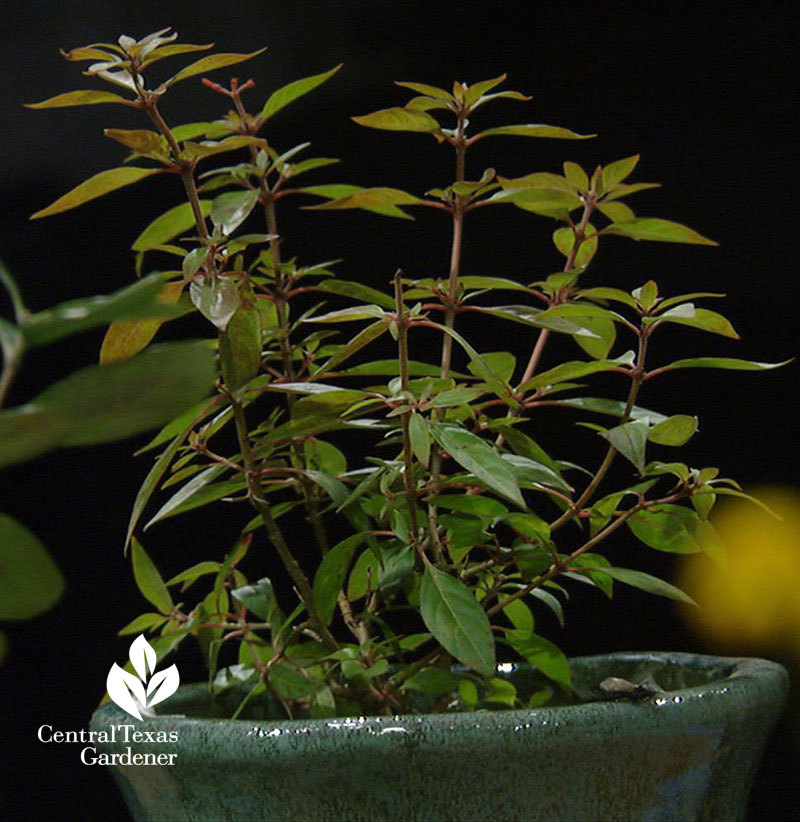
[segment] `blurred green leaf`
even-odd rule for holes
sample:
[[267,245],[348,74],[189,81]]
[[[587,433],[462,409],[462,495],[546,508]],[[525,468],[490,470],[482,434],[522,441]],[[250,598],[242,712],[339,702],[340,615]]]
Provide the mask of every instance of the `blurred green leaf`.
[[109,442],[141,433],[164,423],[208,394],[213,387],[216,375],[213,352],[206,342],[183,342],[156,346],[125,362],[104,366],[89,366],[50,386],[33,399],[32,407],[50,414],[55,414],[66,422],[66,429],[58,440],[61,446],[76,446]]
[[602,437],[612,445],[641,472],[644,468],[645,452],[649,426],[645,420],[634,420],[600,433]]
[[764,363],[732,358],[698,357],[678,360],[662,367],[663,371],[687,368],[712,368],[724,370],[768,370],[784,366],[792,362],[792,359],[776,363]]
[[0,620],[20,620],[32,618],[52,608],[62,596],[64,589],[64,580],[60,571],[39,539],[31,531],[9,515],[0,513],[0,601]]

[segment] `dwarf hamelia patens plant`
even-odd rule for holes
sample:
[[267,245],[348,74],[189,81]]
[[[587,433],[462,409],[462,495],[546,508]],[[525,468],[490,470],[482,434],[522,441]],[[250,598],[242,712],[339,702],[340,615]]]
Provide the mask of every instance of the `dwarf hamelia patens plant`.
[[[254,113],[246,108],[254,83],[214,83],[204,75],[261,54],[207,54],[153,85],[162,58],[208,50],[210,45],[182,45],[165,29],[142,39],[95,44],[65,53],[67,60],[91,62],[86,74],[119,88],[66,92],[33,108],[116,103],[142,111],[142,128],[105,131],[131,151],[124,165],[91,178],[33,216],[53,215],[145,177],[168,174],[180,179],[184,200],[155,218],[132,243],[139,271],[155,259],[173,264],[160,274],[162,300],[202,314],[216,327],[220,375],[214,395],[178,417],[142,450],[157,455],[134,503],[128,534],[136,583],[155,609],[134,619],[121,634],[150,633],[160,660],[193,635],[207,657],[212,692],[243,687],[246,701],[268,691],[292,717],[538,705],[571,688],[569,664],[557,646],[534,630],[537,610],[550,609],[563,622],[566,591],[580,581],[609,596],[616,582],[678,600],[689,599],[678,588],[642,571],[613,565],[614,535],[626,529],[656,551],[693,552],[716,546],[707,517],[718,495],[743,493],[714,468],[695,468],[670,456],[698,429],[693,413],[667,415],[638,406],[640,391],[653,378],[686,368],[760,370],[773,366],[736,359],[703,357],[651,362],[648,343],[679,325],[736,338],[729,320],[695,302],[721,296],[703,292],[666,297],[651,279],[631,292],[582,282],[600,244],[619,238],[705,245],[715,244],[683,224],[633,213],[630,196],[658,185],[632,181],[637,155],[586,171],[575,162],[564,162],[563,173],[538,171],[517,178],[469,168],[469,149],[479,141],[510,137],[582,140],[591,136],[544,124],[518,124],[475,130],[486,103],[529,100],[519,92],[500,89],[505,77],[445,88],[402,82],[415,95],[407,104],[352,118],[365,128],[428,134],[455,154],[455,179],[443,189],[419,184],[420,195],[388,187],[304,183],[305,175],[337,161],[326,157],[303,159],[307,143],[280,150],[269,141],[270,118],[333,76],[339,67],[291,83],[272,93]],[[277,214],[284,198],[321,197],[314,210],[364,209],[407,219],[407,208],[433,208],[453,224],[449,270],[421,279],[397,271],[388,292],[334,275],[331,263],[309,264],[287,256]],[[532,281],[462,273],[462,241],[478,210],[511,206],[534,228],[555,220],[553,273]],[[164,579],[136,536],[145,527],[221,500],[243,512],[241,532],[217,536],[234,547]],[[170,126],[160,111],[161,99],[189,77],[198,78],[229,107],[222,119]],[[565,432],[578,420],[594,431],[597,455],[587,446],[584,467],[560,459],[558,443],[540,444],[536,413],[543,405],[563,409]],[[111,324],[101,350],[104,364],[139,356],[158,332],[161,318]],[[463,335],[467,312],[496,324],[499,339],[515,327],[530,346],[521,362],[509,351],[481,351]],[[495,673],[499,650],[505,659],[532,662],[552,684],[524,697]],[[617,375],[619,397],[600,396],[583,384],[599,373]],[[343,449],[354,433],[376,449],[355,465]],[[279,561],[292,585],[276,591],[264,572]],[[609,487],[609,468],[621,460],[625,485]],[[563,337],[573,349],[554,363],[553,337]],[[323,308],[328,299],[348,298],[346,308]],[[143,515],[158,494],[162,500],[147,518]],[[231,430],[238,447],[226,450]]]

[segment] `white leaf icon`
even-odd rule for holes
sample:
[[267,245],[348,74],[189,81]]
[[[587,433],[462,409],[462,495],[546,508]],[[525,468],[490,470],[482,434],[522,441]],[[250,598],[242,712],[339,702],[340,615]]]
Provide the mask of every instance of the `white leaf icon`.
[[156,673],[152,677],[147,688],[148,704],[149,708],[172,695],[178,689],[180,682],[179,671],[174,663],[172,666]]
[[156,654],[145,638],[142,633],[131,645],[129,651],[129,658],[137,674],[142,682],[147,682],[148,676],[148,669],[151,674],[154,672],[157,662]]
[[140,680],[114,663],[109,672],[106,684],[108,695],[118,706],[141,721],[140,706],[146,706],[147,702],[144,686]]

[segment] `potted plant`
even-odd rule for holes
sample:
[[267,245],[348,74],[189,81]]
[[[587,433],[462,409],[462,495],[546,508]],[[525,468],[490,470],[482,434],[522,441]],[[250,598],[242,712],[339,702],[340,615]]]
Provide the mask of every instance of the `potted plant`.
[[[686,594],[655,575],[613,565],[614,537],[625,529],[655,551],[721,553],[708,517],[718,496],[745,493],[713,467],[694,468],[671,457],[698,428],[692,414],[665,415],[637,404],[645,382],[683,368],[766,370],[774,365],[736,359],[700,357],[650,361],[649,343],[682,326],[735,338],[730,321],[697,303],[720,294],[663,294],[650,278],[632,292],[585,281],[593,256],[605,238],[715,245],[680,222],[634,215],[627,198],[657,184],[631,181],[639,157],[627,157],[588,171],[570,161],[561,170],[506,177],[489,167],[479,175],[467,163],[476,142],[508,137],[580,140],[591,137],[550,125],[519,124],[476,130],[485,104],[526,95],[501,88],[505,77],[445,89],[413,82],[399,83],[415,95],[407,104],[353,118],[363,127],[426,134],[455,151],[455,181],[419,194],[386,187],[304,183],[306,174],[336,161],[271,145],[268,121],[281,110],[331,77],[339,67],[280,87],[253,113],[244,102],[253,82],[217,84],[204,75],[260,54],[203,54],[161,82],[147,82],[166,58],[212,48],[181,43],[168,31],[73,49],[64,56],[116,89],[66,92],[32,107],[111,104],[141,111],[142,127],[104,132],[132,152],[123,166],[98,173],[33,216],[50,216],[152,175],[179,177],[185,199],[154,218],[133,242],[139,272],[159,260],[160,299],[206,317],[217,341],[219,376],[214,394],[179,414],[143,450],[154,458],[133,506],[127,538],[136,583],[152,607],[120,631],[134,639],[127,668],[111,668],[108,701],[94,714],[88,758],[111,767],[137,819],[366,819],[739,818],[765,736],[781,705],[786,674],[771,662],[671,654],[626,654],[570,660],[534,627],[540,608],[561,618],[569,590],[588,585],[610,596],[616,582],[685,602]],[[407,219],[407,208],[434,208],[453,224],[448,272],[395,272],[388,292],[337,277],[329,264],[290,258],[278,218],[285,198],[319,197],[315,210],[363,209]],[[533,226],[555,220],[554,262],[530,277],[464,275],[461,262],[466,216],[488,206],[515,206]],[[142,546],[142,528],[222,500],[241,506],[243,522],[220,556],[199,556],[191,567],[163,576],[157,551]],[[224,98],[229,112],[219,120],[170,125],[161,113],[160,98],[192,76]],[[138,362],[169,317],[113,321],[102,345],[103,368]],[[163,663],[189,637],[195,637],[208,664],[208,683],[177,688],[177,669]],[[528,348],[519,364],[513,352],[483,349],[466,336],[490,322],[494,335],[515,336]],[[577,419],[587,429],[584,465],[561,458],[559,442]],[[135,716],[136,748],[109,727],[130,725]]]

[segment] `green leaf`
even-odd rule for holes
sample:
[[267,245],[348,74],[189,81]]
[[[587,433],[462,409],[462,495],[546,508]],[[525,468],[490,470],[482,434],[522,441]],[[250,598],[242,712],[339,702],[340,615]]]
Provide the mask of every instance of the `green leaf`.
[[384,321],[386,312],[377,305],[366,305],[362,306],[342,309],[306,318],[304,322],[325,323],[352,321],[377,318]]
[[48,387],[33,400],[34,407],[57,415],[67,422],[66,430],[60,438],[61,446],[74,446],[104,443],[132,436],[163,424],[210,393],[216,377],[213,351],[206,342],[185,342],[155,346],[127,361],[104,366],[89,366]]
[[131,542],[132,546],[132,563],[134,576],[137,586],[144,597],[163,614],[170,614],[174,607],[172,598],[158,570],[136,538],[134,537]]
[[168,499],[146,525],[145,530],[157,522],[167,518],[205,505],[246,488],[246,480],[240,479],[216,483],[212,482],[227,469],[222,465],[212,465],[194,476],[191,480],[181,487],[173,496]]
[[117,321],[144,318],[167,318],[182,313],[160,299],[165,285],[163,274],[154,273],[109,295],[99,296],[69,301],[27,316],[21,326],[26,342],[32,346],[45,345],[72,334]]
[[636,300],[628,293],[620,289],[604,287],[596,287],[594,288],[584,289],[578,292],[576,296],[592,300],[611,300],[621,302],[634,309],[637,305]]
[[231,591],[231,595],[239,604],[244,606],[252,613],[266,622],[272,622],[274,617],[279,611],[271,580],[265,577],[260,579],[254,584],[237,588]]
[[489,443],[463,428],[438,424],[431,424],[431,433],[440,446],[460,465],[472,474],[489,488],[524,509],[525,505],[518,485],[505,460],[493,450]]
[[422,416],[416,413],[412,413],[409,419],[409,435],[411,448],[414,455],[423,465],[427,467],[429,463],[431,446],[431,439],[427,424]]
[[533,461],[541,464],[558,474],[559,470],[555,462],[533,439],[523,432],[512,426],[502,426],[500,432],[506,441],[516,454],[526,457]]
[[163,172],[161,168],[140,168],[127,166],[112,169],[98,173],[77,186],[45,208],[31,215],[30,219],[36,219],[69,210],[91,200],[150,176]]
[[232,391],[238,391],[259,373],[262,352],[261,339],[261,325],[259,312],[254,305],[242,303],[219,336],[219,351],[222,374],[226,387]]
[[545,676],[568,691],[572,689],[571,672],[568,660],[561,650],[555,645],[547,640],[529,631],[518,629],[506,632],[506,638],[512,648],[531,664],[538,668]]
[[608,575],[615,580],[652,594],[665,597],[692,605],[696,605],[693,599],[676,587],[652,575],[636,570],[617,567],[599,568],[596,573]]
[[450,672],[438,667],[428,667],[420,670],[407,679],[401,687],[401,691],[416,691],[433,696],[440,696],[455,691],[459,684],[457,679]]
[[600,185],[601,191],[607,191],[612,187],[626,179],[633,171],[639,162],[640,156],[636,154],[611,163],[603,168],[600,179]]
[[455,578],[427,563],[420,590],[420,608],[423,621],[438,642],[456,659],[486,677],[492,676],[496,667],[494,642],[488,617],[467,586]]
[[[183,203],[167,211],[154,220],[144,229],[131,246],[132,250],[139,252],[146,251],[165,243],[182,233],[195,228],[194,212],[190,203]],[[211,200],[200,200],[200,206],[204,217],[208,216],[211,206]]]
[[[360,191],[364,190],[363,187],[345,184],[324,184],[326,185],[309,186],[299,189],[301,192],[334,200],[343,198]],[[413,217],[395,206],[365,206],[364,210],[390,217],[409,220],[413,220]]]
[[[592,411],[598,413],[621,417],[625,414],[626,403],[622,401],[603,398],[589,397],[577,397],[575,398],[559,399],[551,401],[554,405]],[[655,424],[667,419],[665,415],[635,405],[629,416],[634,420],[647,418],[651,423]]]
[[169,618],[159,613],[151,613],[140,615],[130,622],[117,632],[117,636],[122,636],[142,633],[148,629],[152,629],[161,625]]
[[445,90],[431,85],[415,82],[399,81],[395,81],[395,85],[407,88],[420,94],[439,100],[450,102],[454,100],[452,94]]
[[753,371],[768,370],[781,367],[791,363],[792,359],[776,363],[767,363],[731,358],[700,357],[677,360],[659,369],[663,371],[687,368],[712,368],[724,370],[736,370]]
[[693,536],[700,522],[696,512],[686,507],[668,504],[654,506],[651,510],[643,509],[627,519],[627,525],[637,538],[650,547],[658,550],[676,553],[697,553],[702,549]]
[[191,282],[189,292],[191,301],[205,318],[214,324],[219,331],[224,331],[233,316],[239,307],[241,301],[239,288],[235,282],[228,278],[204,276]]
[[267,48],[263,48],[248,54],[236,53],[222,53],[206,56],[185,67],[163,84],[168,87],[180,81],[196,75],[243,62],[264,52]]
[[201,576],[211,574],[217,574],[220,570],[220,563],[211,561],[203,561],[192,566],[168,580],[165,584],[169,586],[181,583],[185,583],[184,588],[185,588]]
[[568,191],[538,187],[528,188],[507,188],[493,195],[485,202],[510,202],[522,209],[543,216],[562,219],[566,213],[580,207],[583,203],[577,195]]
[[305,206],[304,210],[330,210],[360,208],[367,209],[373,209],[377,207],[408,205],[416,205],[427,201],[398,189],[382,187],[375,188],[365,188],[347,196],[314,206]]
[[233,151],[248,146],[256,146],[263,149],[267,146],[265,139],[252,136],[240,135],[232,135],[218,141],[206,141],[199,143],[191,141],[185,141],[179,159],[196,160],[222,153]]
[[245,221],[258,202],[258,190],[253,190],[228,192],[220,195],[213,200],[210,211],[210,216],[212,223],[220,228],[223,234],[229,236]]
[[[348,359],[351,355],[367,345],[372,341],[383,334],[388,329],[390,324],[389,320],[381,319],[376,322],[371,324],[363,329],[345,345],[339,348],[324,365],[321,366],[320,371],[325,372]],[[354,373],[354,369],[350,369],[349,373]],[[397,371],[391,371],[392,375]]]
[[637,240],[657,241],[717,246],[716,242],[704,237],[692,229],[682,224],[658,218],[641,217],[619,223],[614,223],[602,230],[604,234],[614,234],[631,238]]
[[170,156],[169,145],[164,137],[153,130],[143,129],[130,130],[126,129],[104,129],[104,135],[127,147],[135,154],[157,160],[165,164],[169,164]]
[[[690,302],[671,309],[658,317],[656,323],[669,322],[684,325],[738,340],[739,336],[728,320],[723,315],[707,309],[695,308]],[[691,312],[684,307],[691,306]]]
[[437,120],[426,112],[397,107],[372,112],[366,115],[350,118],[355,122],[363,126],[382,130],[438,133],[441,129],[440,125]]
[[[162,325],[170,317],[158,316],[153,318],[118,320],[111,323],[103,339],[100,352],[100,363],[104,365],[127,360],[144,350],[154,337]],[[182,297],[183,282],[171,282],[163,285],[157,296],[161,311],[167,306],[175,306]],[[176,315],[185,313],[182,305],[175,308]],[[156,313],[155,308],[152,313]]]
[[376,304],[392,312],[396,308],[394,299],[378,290],[359,283],[335,279],[329,279],[318,284],[315,288],[321,291],[351,297],[362,302]]
[[649,423],[644,420],[634,420],[600,433],[602,437],[612,445],[641,472],[644,468],[646,443],[648,438]]
[[578,361],[567,361],[535,376],[519,387],[519,391],[527,391],[567,381],[572,381],[596,373],[620,369],[625,362],[622,358],[615,360],[601,360],[592,362]]
[[629,221],[635,219],[635,214],[632,209],[622,202],[616,201],[606,203],[601,201],[597,207],[600,212],[610,220],[615,223]]
[[428,501],[433,505],[457,512],[469,514],[483,520],[486,525],[508,514],[508,510],[502,503],[489,497],[477,494],[445,494],[431,496]]
[[64,580],[60,571],[37,536],[10,515],[0,513],[0,614],[1,620],[19,620],[32,618],[52,608],[62,596],[64,589]]
[[325,554],[315,574],[313,585],[313,596],[315,605],[320,616],[326,624],[330,624],[335,610],[338,596],[344,585],[348,570],[355,552],[368,536],[367,532],[352,535],[341,541]]
[[590,184],[589,177],[581,166],[576,163],[566,160],[563,164],[564,175],[570,184],[581,191],[588,191]]
[[527,513],[515,513],[507,514],[502,520],[518,534],[530,540],[534,543],[546,543],[550,537],[550,527],[545,521],[535,514]]
[[283,108],[292,102],[308,93],[331,77],[341,68],[342,63],[328,71],[294,81],[282,87],[271,94],[263,106],[259,119],[262,124]]
[[26,108],[35,109],[45,109],[62,107],[91,105],[107,103],[119,103],[130,105],[130,101],[119,95],[110,92],[97,90],[81,90],[64,93],[34,104],[24,104]]
[[485,703],[505,705],[511,709],[515,706],[517,699],[517,688],[509,681],[496,677],[489,680],[487,684],[487,691],[484,698]]
[[471,142],[483,137],[504,135],[545,138],[570,139],[587,139],[597,135],[592,134],[582,135],[565,128],[542,124],[519,124],[492,128],[479,133],[471,138]]
[[697,417],[686,415],[674,415],[652,427],[648,433],[648,439],[652,442],[663,445],[674,446],[682,446],[691,438],[698,428],[698,422]]

